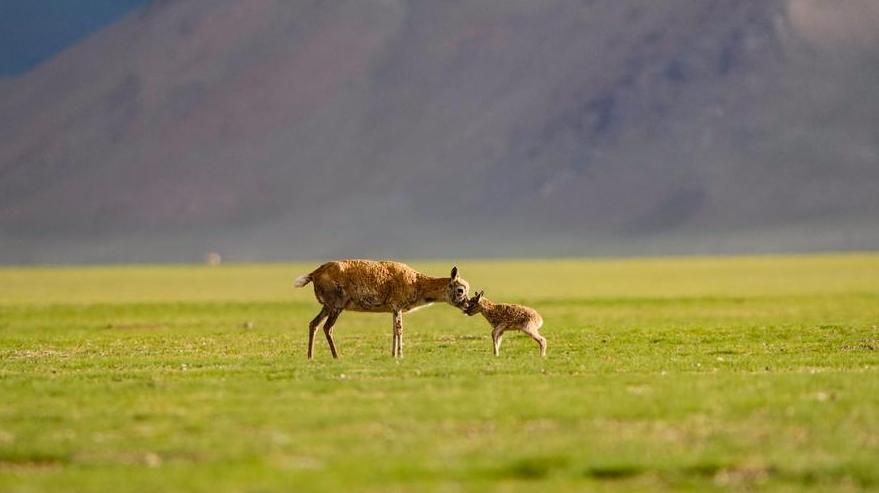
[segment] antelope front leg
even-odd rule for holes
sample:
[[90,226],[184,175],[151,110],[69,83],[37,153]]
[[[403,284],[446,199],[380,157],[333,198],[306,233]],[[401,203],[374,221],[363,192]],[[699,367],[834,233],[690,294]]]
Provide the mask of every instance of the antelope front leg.
[[398,334],[396,329],[397,321],[397,316],[395,311],[392,317],[393,322],[392,323],[392,357],[396,358],[397,354],[398,344],[397,339],[398,341]]
[[397,310],[393,312],[393,325],[394,337],[393,356],[396,357],[402,358],[403,354],[402,347],[403,347],[402,336],[403,327],[402,316],[402,311]]
[[392,357],[396,357],[397,349],[397,336],[396,331],[392,331]]

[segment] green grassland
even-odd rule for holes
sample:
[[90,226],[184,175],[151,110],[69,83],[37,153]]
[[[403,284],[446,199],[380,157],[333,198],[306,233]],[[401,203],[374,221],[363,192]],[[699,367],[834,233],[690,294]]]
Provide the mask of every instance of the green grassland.
[[[405,360],[391,359],[391,315],[343,313],[335,329],[341,360],[333,361],[322,337],[317,340],[315,361],[305,360],[307,322],[319,311],[310,288],[292,289],[292,280],[317,264],[0,269],[0,491],[473,491],[776,490],[855,491],[879,489],[879,254],[611,260],[460,261],[461,275],[494,300],[529,304],[543,313],[549,348],[545,361],[527,337],[509,333],[498,358],[491,356],[490,328],[481,317],[468,318],[448,305],[438,305],[404,316]],[[433,275],[447,275],[450,262],[412,263]]]

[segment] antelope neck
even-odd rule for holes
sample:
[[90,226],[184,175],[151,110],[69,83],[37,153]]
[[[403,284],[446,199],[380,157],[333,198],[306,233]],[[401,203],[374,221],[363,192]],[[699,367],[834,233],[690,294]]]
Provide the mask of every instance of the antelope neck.
[[436,278],[425,276],[419,278],[418,282],[419,286],[419,297],[428,302],[439,302],[446,301],[448,286],[451,278]]

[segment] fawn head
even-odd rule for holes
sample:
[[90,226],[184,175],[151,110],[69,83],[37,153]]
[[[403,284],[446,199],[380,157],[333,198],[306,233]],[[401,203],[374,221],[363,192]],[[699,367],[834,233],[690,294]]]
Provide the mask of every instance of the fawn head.
[[465,314],[472,316],[480,312],[481,308],[480,302],[484,294],[484,289],[476,293],[473,297],[469,299],[465,308]]
[[448,286],[448,291],[447,295],[450,303],[456,306],[464,306],[467,302],[467,297],[469,290],[469,283],[458,276],[458,269],[455,265],[451,271],[450,280]]

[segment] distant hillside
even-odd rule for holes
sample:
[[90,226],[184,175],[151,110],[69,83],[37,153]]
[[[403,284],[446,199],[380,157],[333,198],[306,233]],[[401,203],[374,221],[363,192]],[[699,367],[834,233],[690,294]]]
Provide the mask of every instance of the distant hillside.
[[317,2],[273,0],[158,0],[30,72],[0,86],[0,262],[166,261],[199,259],[209,249],[239,260],[346,256],[425,257],[622,254],[878,248],[879,239],[879,43],[870,26],[879,25],[879,11],[867,0],[854,0],[831,10],[812,0],[753,0],[420,2],[396,0]]

